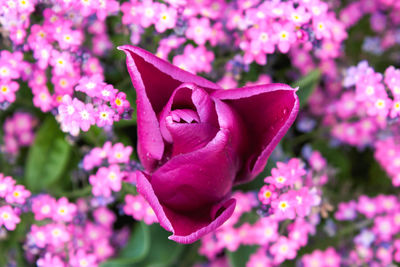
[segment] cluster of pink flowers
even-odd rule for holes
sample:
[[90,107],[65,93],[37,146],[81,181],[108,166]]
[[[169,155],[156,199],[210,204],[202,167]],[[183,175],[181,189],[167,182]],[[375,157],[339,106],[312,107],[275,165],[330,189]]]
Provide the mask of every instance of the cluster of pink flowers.
[[[323,116],[323,123],[331,128],[331,133],[333,137],[343,143],[358,147],[358,148],[371,147],[375,149],[375,154],[376,158],[388,172],[393,179],[393,184],[398,186],[399,182],[397,181],[395,168],[399,163],[395,156],[396,146],[389,146],[396,144],[398,128],[396,122],[400,114],[400,70],[390,65],[383,74],[376,72],[370,67],[366,61],[362,61],[356,66],[351,67],[346,70],[342,84],[334,83],[326,87],[330,90],[323,92],[318,90],[311,100],[314,105],[311,109],[312,113]],[[334,96],[334,98],[326,98],[326,95]]]
[[254,61],[262,65],[266,63],[266,54],[274,54],[276,47],[282,53],[286,53],[293,49],[308,52],[313,51],[316,56],[322,59],[339,57],[340,51],[340,45],[343,40],[347,38],[347,34],[341,22],[337,20],[334,13],[330,11],[327,3],[318,0],[312,1],[286,1],[264,2],[259,4],[260,1],[241,1],[240,9],[234,11],[231,15],[227,25],[229,29],[236,29],[244,31],[244,35],[239,43],[239,47],[244,51],[244,59],[247,64]]
[[[272,168],[271,175],[264,180],[268,183],[258,192],[258,202],[256,195],[251,192],[247,193],[235,192],[234,196],[237,200],[237,205],[233,215],[224,225],[215,232],[204,237],[199,252],[204,255],[210,260],[215,261],[222,250],[235,251],[242,245],[258,245],[259,249],[250,258],[247,264],[248,267],[263,266],[278,266],[286,260],[294,259],[299,249],[307,244],[308,236],[315,232],[315,228],[319,221],[318,209],[321,204],[321,186],[327,182],[326,161],[318,151],[313,151],[308,160],[310,169],[306,171],[304,162],[296,158],[292,158],[287,163],[277,162],[277,168]],[[261,216],[254,224],[240,223],[241,215],[249,212],[256,208]],[[291,224],[284,223],[285,221]]]
[[387,173],[392,180],[393,186],[400,187],[400,144],[397,138],[389,137],[384,140],[380,140],[375,143],[375,158],[380,164]]
[[400,11],[400,5],[398,1],[394,0],[358,0],[352,2],[342,9],[340,13],[340,21],[348,28],[352,27],[364,17],[364,16],[369,15],[371,29],[379,36],[377,37],[368,37],[364,40],[363,49],[368,52],[376,54],[382,54],[383,51],[397,44],[400,44],[400,40],[399,38],[400,32],[399,30],[400,20],[398,15]]
[[28,63],[23,60],[23,53],[18,51],[12,53],[6,50],[2,50],[0,53],[0,109],[4,109],[8,107],[10,103],[13,103],[16,99],[16,92],[19,90],[20,86],[18,82],[15,81],[18,79],[27,80],[29,76],[30,67]]
[[356,200],[340,203],[335,214],[336,219],[340,221],[353,221],[352,225],[359,233],[355,237],[352,244],[355,245],[347,255],[342,255],[342,262],[350,262],[358,266],[364,265],[373,266],[388,266],[400,262],[400,241],[398,234],[400,231],[400,200],[398,196],[390,195],[379,195],[375,197],[370,197],[363,195]]
[[6,176],[2,173],[0,173],[0,227],[4,226],[9,231],[15,230],[16,225],[20,223],[20,215],[24,210],[26,208],[27,200],[31,195],[30,191],[26,190],[23,185],[17,185],[15,180],[11,176]]
[[85,103],[75,97],[71,99],[70,95],[64,95],[61,103],[58,107],[58,111],[59,115],[58,120],[60,121],[62,130],[73,135],[78,135],[80,131],[88,131],[92,125],[96,125],[100,127],[111,126],[115,121],[119,121],[121,117],[126,112],[130,110],[130,105],[126,98],[126,93],[120,92],[111,85],[104,83],[100,75],[94,75],[90,77],[84,76],[74,90],[81,91],[87,94],[91,99],[90,103]]
[[332,247],[330,247],[323,251],[319,250],[314,251],[310,254],[306,254],[302,257],[301,261],[304,267],[340,267],[341,265],[341,258],[340,254],[336,252],[336,250]]
[[[101,147],[94,148],[84,157],[82,166],[84,170],[89,171],[100,166],[95,174],[89,176],[89,181],[92,186],[92,194],[96,197],[110,198],[112,192],[119,192],[121,189],[123,181],[134,185],[136,182],[136,178],[135,169],[129,167],[131,162],[130,157],[133,150],[131,146],[125,146],[121,143],[117,143],[113,145],[108,141]],[[143,221],[147,224],[151,224],[158,221],[153,210],[145,199],[139,194],[127,194],[125,197],[125,202],[122,208],[126,215],[130,215],[136,220]]]
[[6,119],[3,126],[4,132],[4,151],[12,155],[16,155],[21,147],[23,147],[31,145],[34,139],[34,128],[37,124],[37,120],[29,113],[23,112],[16,112],[13,116]]
[[122,245],[118,239],[118,232],[113,230],[113,225],[116,219],[116,215],[111,210],[104,206],[96,206],[84,199],[79,199],[76,203],[71,203],[64,197],[57,200],[49,195],[45,194],[41,194],[32,198],[32,210],[35,219],[38,223],[32,225],[25,241],[26,252],[30,261],[36,261],[37,266],[41,267],[62,266],[72,266],[76,267],[89,266],[96,266],[114,254],[115,248]]
[[[318,177],[319,181],[316,180],[316,177],[312,177],[312,172],[307,172],[304,168],[304,164],[298,158],[293,158],[286,163],[280,162],[277,163],[277,168],[273,168],[271,171],[271,176],[266,177],[264,181],[268,184],[263,186],[259,192],[258,197],[262,204],[265,204],[270,213],[275,215],[278,220],[293,219],[297,216],[303,217],[309,215],[312,207],[319,205],[320,199],[319,194],[316,190],[316,188],[312,189],[313,185],[322,185],[321,181],[326,182],[326,174]],[[327,164],[320,154],[317,150],[310,159],[320,162],[314,165],[319,167],[315,171],[320,171],[324,168],[320,168],[318,164],[322,166]],[[306,180],[302,177],[307,175]]]
[[94,196],[110,197],[112,191],[117,192],[121,191],[122,181],[125,180],[129,180],[131,176],[128,171],[123,170],[124,167],[130,163],[130,157],[133,150],[130,146],[125,146],[121,143],[117,143],[113,145],[108,141],[101,148],[99,147],[94,148],[83,158],[83,167],[87,172],[97,167],[99,167],[96,174],[90,175],[89,180],[90,184],[93,186],[92,191]]
[[[173,60],[174,64],[192,72],[210,72],[214,54],[205,48],[207,43],[212,46],[235,44],[243,54],[243,62],[247,65],[253,62],[263,65],[267,64],[267,55],[276,52],[287,53],[291,50],[295,51],[292,56],[304,61],[311,51],[321,60],[336,58],[341,54],[340,44],[347,38],[344,25],[337,19],[328,4],[320,0],[308,1],[299,1],[295,0],[285,1],[262,2],[258,0],[231,2],[219,1],[211,3],[211,1],[196,1],[186,0],[158,2],[150,0],[142,1],[132,0],[121,4],[121,10],[123,14],[122,22],[129,27],[131,34],[131,42],[135,44],[139,43],[144,29],[153,25],[158,33],[163,33],[169,29],[173,29],[174,33],[161,40],[156,54],[166,60],[173,49],[179,51],[181,46],[184,54],[174,55]],[[187,40],[192,40],[199,47],[195,48],[190,44],[185,44],[185,38],[179,36],[185,36]],[[304,54],[303,59],[295,55],[300,53]]]
[[149,204],[144,198],[143,196],[139,194],[135,195],[127,194],[125,197],[125,202],[123,207],[123,211],[124,211],[126,215],[130,215],[131,216],[136,220],[140,221],[144,221],[147,224],[152,224],[158,222],[158,220],[153,210]]
[[[15,101],[15,93],[21,85],[14,81],[20,78],[27,83],[33,94],[33,104],[44,112],[59,110],[58,118],[64,131],[77,135],[79,130],[88,131],[91,125],[95,124],[100,127],[110,125],[124,117],[124,112],[129,118],[130,106],[125,94],[104,82],[103,70],[98,59],[93,55],[102,55],[111,45],[106,30],[105,19],[107,15],[116,13],[119,9],[119,4],[116,0],[93,1],[66,1],[49,3],[43,11],[43,22],[30,25],[29,16],[41,1],[27,1],[7,1],[0,4],[2,25],[8,32],[17,52],[12,53],[2,50],[0,57],[0,104],[4,102],[11,103]],[[93,54],[89,53],[82,45],[85,37],[86,29],[92,36],[92,40],[94,45]],[[34,62],[23,61],[23,53],[33,53]],[[78,98],[78,91],[85,93],[83,101]],[[51,73],[51,86],[49,87],[48,74]],[[89,19],[96,14],[97,20]]]
[[[359,63],[356,67],[352,67],[347,70],[343,83],[344,87],[349,88],[343,92],[338,100],[331,105],[331,115],[329,123],[333,125],[332,132],[333,136],[345,143],[355,146],[362,147],[368,145],[372,145],[377,138],[377,132],[384,129],[390,125],[390,119],[398,117],[400,109],[399,94],[398,89],[400,85],[399,72],[392,67],[387,68],[384,76],[376,72],[364,61]],[[385,83],[388,89],[385,88]]]

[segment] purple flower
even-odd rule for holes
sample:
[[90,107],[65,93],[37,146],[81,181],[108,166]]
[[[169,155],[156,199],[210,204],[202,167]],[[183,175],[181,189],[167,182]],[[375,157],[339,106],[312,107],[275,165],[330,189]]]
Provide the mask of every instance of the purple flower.
[[298,100],[294,89],[285,84],[274,84],[254,86],[228,90],[224,90],[218,85],[178,68],[146,51],[136,47],[126,45],[118,48],[127,54],[127,67],[137,94],[138,144],[138,153],[145,170],[137,175],[138,191],[143,195],[153,208],[161,226],[174,234],[169,238],[180,243],[192,243],[221,225],[233,214],[236,200],[229,197],[233,185],[249,181],[262,171],[271,152],[286,132],[295,119],[298,109]]

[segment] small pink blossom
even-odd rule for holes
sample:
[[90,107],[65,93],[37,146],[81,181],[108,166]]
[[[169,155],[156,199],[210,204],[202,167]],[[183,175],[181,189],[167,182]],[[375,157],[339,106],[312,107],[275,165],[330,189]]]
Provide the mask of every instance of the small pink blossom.
[[56,206],[56,200],[52,197],[49,195],[45,194],[43,195],[39,195],[33,198],[32,201],[32,211],[34,214],[36,220],[42,220],[47,218],[51,218],[54,214]]
[[76,214],[77,208],[75,204],[69,202],[67,198],[63,197],[56,202],[56,203],[53,209],[52,219],[57,222],[71,222],[74,217]]
[[24,186],[22,185],[15,185],[8,193],[5,197],[6,202],[11,203],[23,204],[25,203],[27,198],[31,196],[31,195],[30,191],[26,190]]
[[4,225],[5,228],[10,231],[15,230],[16,226],[20,221],[20,219],[11,206],[7,205],[5,206],[0,207],[0,226]]

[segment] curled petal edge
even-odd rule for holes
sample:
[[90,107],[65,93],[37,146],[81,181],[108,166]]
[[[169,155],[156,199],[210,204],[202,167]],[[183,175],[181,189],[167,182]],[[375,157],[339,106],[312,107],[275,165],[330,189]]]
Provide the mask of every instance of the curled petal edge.
[[298,113],[299,107],[299,102],[298,98],[296,94],[297,89],[293,88],[288,85],[284,84],[275,83],[273,84],[252,86],[233,89],[227,90],[220,90],[213,92],[212,96],[223,101],[228,100],[236,100],[243,99],[267,93],[270,93],[278,91],[293,91],[293,96],[294,102],[291,110],[286,120],[269,143],[261,152],[258,156],[248,177],[244,179],[240,179],[235,181],[235,185],[240,184],[250,181],[255,178],[258,173],[262,171],[266,163],[268,158],[276,146],[286,133],[295,120]]
[[[211,220],[209,224],[205,226],[200,228],[193,232],[187,235],[176,235],[173,225],[167,216],[162,205],[160,203],[150,183],[146,177],[143,173],[139,172],[137,176],[137,180],[138,188],[139,193],[143,195],[153,209],[158,219],[161,226],[168,231],[172,232],[173,234],[167,238],[179,243],[186,244],[192,243],[196,241],[205,235],[213,231],[223,224],[227,220],[230,218],[234,211],[236,203],[236,199],[229,199],[221,202],[217,204],[211,210],[211,214],[218,217]],[[219,213],[221,208],[225,209]]]
[[259,173],[264,167],[268,158],[279,142],[284,136],[295,120],[297,116],[299,109],[299,101],[294,89],[293,88],[294,96],[295,100],[294,101],[293,107],[286,121],[268,145],[261,153],[256,162],[254,165],[252,172],[254,176],[255,175]]

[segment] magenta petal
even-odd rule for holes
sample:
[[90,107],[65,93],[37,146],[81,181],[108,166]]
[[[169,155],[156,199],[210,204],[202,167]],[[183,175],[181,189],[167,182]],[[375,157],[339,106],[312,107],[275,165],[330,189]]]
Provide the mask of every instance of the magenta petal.
[[208,123],[175,123],[167,123],[167,128],[170,133],[172,137],[173,148],[172,149],[172,157],[181,154],[190,152],[198,149],[203,147],[211,141],[215,136],[218,131],[218,129]]
[[150,101],[146,87],[147,85],[145,81],[149,80],[147,69],[142,67],[148,65],[144,63],[143,59],[137,57],[127,49],[123,49],[127,55],[127,67],[137,94],[137,111],[138,133],[138,154],[141,162],[145,169],[150,170],[154,169],[157,161],[162,158],[164,151],[164,142],[162,138],[160,129],[153,103]]
[[189,213],[179,213],[161,204],[154,192],[152,186],[144,174],[139,173],[137,179],[139,192],[142,194],[152,207],[162,227],[169,231],[173,232],[173,235],[168,238],[180,243],[187,244],[192,243],[199,239],[203,236],[213,231],[223,224],[232,214],[234,210],[236,202],[235,199],[223,200],[209,208],[204,209],[199,211],[195,210]]
[[[221,87],[203,78],[183,70],[156,56],[140,48],[128,45],[118,47],[118,49],[122,50],[131,58],[134,63],[134,68],[140,73],[143,84],[147,91],[146,92],[151,103],[156,113],[160,112],[169,99],[173,91],[183,83],[191,83],[206,89],[221,89]],[[137,78],[131,74],[132,79],[134,80]],[[129,63],[128,65],[128,71],[130,68]]]
[[201,122],[207,122],[217,127],[218,127],[218,121],[216,112],[214,104],[209,94],[204,91],[203,89],[199,88],[195,88],[193,91],[192,96],[192,100],[194,105],[195,105],[197,112],[199,115]]
[[195,86],[192,84],[183,84],[175,89],[171,95],[168,101],[161,111],[158,116],[159,117],[160,127],[161,133],[165,140],[170,143],[172,142],[172,138],[166,126],[167,120],[165,119],[169,116],[173,106],[177,107],[177,106],[181,107],[184,106],[187,108],[191,106],[194,106],[191,97],[192,91]]
[[230,142],[241,163],[243,159],[242,155],[247,147],[248,143],[245,125],[241,117],[234,108],[230,107],[229,105],[218,99],[214,99],[215,103],[216,112],[218,116],[218,121],[220,129],[227,129],[231,134],[231,138]]
[[236,179],[236,183],[245,182],[255,177],[263,169],[270,154],[295,120],[298,110],[299,105],[296,90],[287,85],[281,84],[271,84],[214,92],[213,96],[222,100],[235,109],[241,116],[247,130],[249,140],[247,158],[244,168]]
[[151,175],[151,183],[156,194],[163,205],[175,210],[185,212],[201,209],[206,206],[210,206],[222,200],[229,194],[238,169],[237,157],[231,146],[230,139],[230,133],[223,129],[218,132],[214,139],[202,148],[192,152],[178,155],[173,157],[158,169]]
[[156,161],[162,158],[164,150],[164,144],[157,119],[157,115],[163,108],[168,101],[173,91],[183,83],[192,83],[212,91],[214,89],[220,89],[219,86],[205,79],[192,74],[177,67],[140,48],[128,45],[117,47],[126,53],[127,57],[127,67],[137,94],[137,100],[138,142],[138,151],[139,157],[145,169],[150,170],[155,169]]

